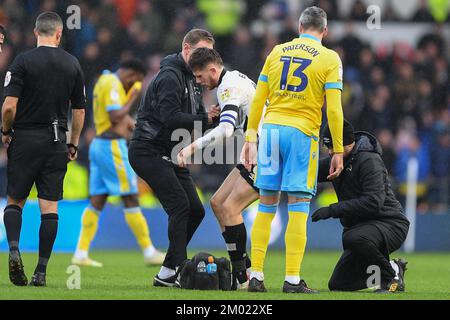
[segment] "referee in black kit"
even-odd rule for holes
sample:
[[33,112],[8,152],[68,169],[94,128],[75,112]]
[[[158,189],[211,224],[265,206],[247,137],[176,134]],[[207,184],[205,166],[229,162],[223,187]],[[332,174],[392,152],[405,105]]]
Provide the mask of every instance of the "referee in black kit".
[[187,257],[186,247],[200,224],[205,214],[203,206],[199,198],[191,176],[188,169],[180,167],[172,162],[171,158],[172,148],[180,142],[171,140],[172,132],[177,129],[193,130],[195,121],[199,121],[204,129],[212,122],[212,118],[219,115],[219,108],[211,108],[207,115],[202,100],[201,87],[197,86],[195,78],[187,64],[189,58],[194,50],[201,47],[213,48],[214,38],[207,30],[193,29],[185,36],[181,53],[170,55],[163,59],[160,72],[150,85],[147,90],[139,108],[136,126],[129,150],[129,157],[130,163],[137,174],[147,182],[162,205],[169,217],[168,227],[169,247],[162,267],[158,275],[154,277],[154,286],[165,286],[170,287],[177,286],[176,276],[176,270]]
[[[83,74],[77,59],[58,47],[62,38],[63,22],[59,16],[52,12],[45,12],[37,17],[34,33],[37,38],[37,48],[18,55],[10,67],[5,79],[5,98],[2,109],[2,141],[7,149],[8,160],[7,173],[8,183],[7,188],[8,204],[4,212],[4,220],[10,252],[9,257],[9,274],[11,282],[18,286],[25,286],[28,282],[23,266],[19,250],[19,243],[22,221],[22,210],[33,184],[36,184],[41,212],[41,224],[39,232],[39,261],[29,284],[33,286],[46,286],[46,269],[57,233],[58,223],[58,202],[63,197],[63,182],[68,162],[77,158],[77,146],[84,121],[86,104]],[[69,106],[72,108],[72,124],[69,145],[66,136]]]

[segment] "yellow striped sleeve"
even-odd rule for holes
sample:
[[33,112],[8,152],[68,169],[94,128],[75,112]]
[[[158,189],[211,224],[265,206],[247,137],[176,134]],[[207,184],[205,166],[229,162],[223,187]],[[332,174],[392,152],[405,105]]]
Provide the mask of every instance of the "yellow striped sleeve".
[[333,143],[333,152],[340,153],[344,152],[343,145],[343,122],[344,120],[341,99],[341,90],[336,88],[337,89],[327,89],[326,92],[327,110],[327,114],[328,122]]
[[268,76],[271,54],[267,58],[259,78],[254,97],[249,113],[249,117],[247,126],[246,139],[247,142],[257,142],[257,133],[258,129],[262,116],[263,111],[269,95],[269,86],[268,82],[269,80]]

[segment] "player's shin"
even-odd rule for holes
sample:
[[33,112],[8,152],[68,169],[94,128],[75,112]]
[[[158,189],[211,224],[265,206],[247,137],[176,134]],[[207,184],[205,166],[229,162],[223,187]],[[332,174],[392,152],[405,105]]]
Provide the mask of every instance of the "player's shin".
[[153,248],[153,245],[151,241],[150,236],[148,225],[146,220],[139,207],[135,207],[133,208],[125,208],[124,211],[125,215],[125,219],[129,227],[133,233],[135,237],[138,244],[142,250],[146,250],[148,248]]
[[248,260],[246,249],[247,237],[247,233],[246,228],[244,223],[233,226],[226,226],[223,235],[226,241],[227,249],[231,262],[233,268],[233,272],[240,284],[247,282],[247,258]]
[[91,206],[88,206],[85,210],[82,217],[82,226],[76,252],[75,255],[77,259],[87,259],[88,255],[89,248],[96,234],[98,228],[98,224],[100,212]]
[[309,202],[300,202],[288,205],[289,219],[285,235],[286,255],[286,281],[292,284],[298,284],[300,281],[301,266],[305,250],[307,239],[307,221],[310,204]]
[[251,251],[252,265],[252,269],[251,278],[255,277],[260,281],[264,279],[263,270],[264,262],[270,238],[271,228],[271,224],[275,216],[277,208],[277,204],[271,205],[266,205],[260,203],[257,216],[254,222],[252,229],[251,238],[252,244]]

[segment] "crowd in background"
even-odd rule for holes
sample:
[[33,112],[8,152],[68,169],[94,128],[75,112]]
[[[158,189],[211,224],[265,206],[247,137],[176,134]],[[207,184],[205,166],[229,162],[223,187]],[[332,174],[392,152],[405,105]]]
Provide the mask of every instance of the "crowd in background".
[[[423,1],[418,9],[408,20],[418,22],[436,22],[435,32],[422,36],[414,47],[402,43],[394,44],[392,48],[374,48],[353,33],[352,21],[363,21],[367,19],[366,7],[363,1],[355,0],[348,16],[339,16],[336,0],[319,0],[302,2],[304,6],[315,4],[327,11],[330,20],[346,21],[345,34],[340,40],[332,37],[323,44],[339,52],[344,64],[344,82],[343,104],[345,117],[352,122],[356,130],[368,131],[377,137],[384,150],[383,157],[400,199],[406,195],[407,167],[410,159],[415,156],[419,162],[418,189],[420,212],[449,212],[450,110],[448,40],[443,37],[442,30],[449,27],[448,10],[439,10]],[[86,86],[90,107],[92,99],[92,90],[96,80],[104,69],[115,70],[120,62],[128,58],[135,57],[145,61],[148,70],[146,84],[158,73],[160,60],[167,54],[180,51],[183,37],[192,27],[203,27],[213,32],[217,41],[216,45],[229,69],[236,69],[256,80],[267,55],[276,44],[290,40],[297,36],[297,24],[290,14],[290,0],[171,0],[110,0],[70,1],[60,0],[24,1],[4,0],[0,2],[0,23],[7,27],[8,33],[3,52],[0,56],[0,77],[3,78],[11,61],[19,52],[34,47],[33,23],[39,12],[49,10],[58,12],[63,17],[67,17],[66,8],[74,3],[81,8],[82,17],[80,30],[65,30],[63,47],[79,58],[85,75]],[[222,165],[193,167],[196,182],[203,191],[212,192],[220,185],[231,167]],[[81,145],[78,163],[88,169],[88,144],[94,136],[91,106]],[[0,148],[0,198],[5,194],[6,151]],[[400,21],[392,9],[383,12],[383,20]],[[211,93],[206,96],[207,103],[213,100]],[[433,0],[435,5],[443,1]],[[272,24],[279,28],[269,28]]]

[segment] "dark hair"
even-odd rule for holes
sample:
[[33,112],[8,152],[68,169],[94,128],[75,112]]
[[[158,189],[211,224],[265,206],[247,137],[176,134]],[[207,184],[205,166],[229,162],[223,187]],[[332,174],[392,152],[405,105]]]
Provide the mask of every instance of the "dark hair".
[[204,68],[211,63],[215,63],[219,65],[223,66],[223,62],[221,57],[219,53],[214,49],[204,48],[197,48],[192,54],[190,58],[188,63],[191,70],[200,70]]
[[138,73],[140,73],[144,75],[146,74],[146,69],[144,65],[140,60],[136,59],[131,59],[125,61],[120,64],[119,68],[122,69],[132,70]]
[[44,12],[39,15],[36,20],[35,27],[36,30],[38,34],[45,37],[46,36],[52,36],[57,30],[57,28],[63,28],[63,22],[61,18],[57,13],[53,12]]
[[191,46],[195,46],[196,45],[201,41],[207,41],[213,44],[214,46],[215,42],[213,35],[209,32],[209,31],[201,29],[191,29],[185,36],[183,40],[183,46],[186,42],[187,43]]
[[4,26],[2,25],[0,25],[0,34],[4,34],[2,35],[6,36],[6,30]]

